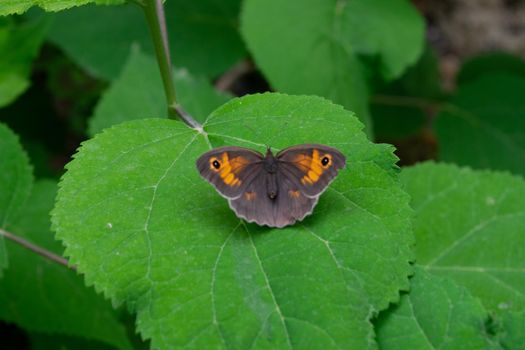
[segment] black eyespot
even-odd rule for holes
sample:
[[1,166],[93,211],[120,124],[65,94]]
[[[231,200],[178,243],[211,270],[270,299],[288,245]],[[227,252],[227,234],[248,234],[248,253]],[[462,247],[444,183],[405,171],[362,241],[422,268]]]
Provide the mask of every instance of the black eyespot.
[[215,159],[212,163],[212,165],[215,169],[219,169],[220,167],[220,163],[216,160]]
[[329,158],[325,156],[325,157],[322,158],[321,163],[324,166],[328,165],[330,161],[330,159]]

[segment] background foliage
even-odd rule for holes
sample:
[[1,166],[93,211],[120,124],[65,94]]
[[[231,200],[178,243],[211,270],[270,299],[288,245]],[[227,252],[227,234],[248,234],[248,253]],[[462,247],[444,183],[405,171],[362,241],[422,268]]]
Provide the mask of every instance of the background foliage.
[[[451,2],[392,0],[290,0],[164,1],[177,102],[202,125],[196,129],[170,119],[151,35],[141,6],[151,1],[10,0],[0,2],[0,299],[0,332],[5,349],[171,349],[175,348],[306,349],[524,349],[525,339],[525,123],[525,50],[504,45],[512,34],[504,31],[496,41],[503,51],[457,50],[458,43],[447,42],[447,29],[462,41],[472,33],[456,29],[471,25],[461,11],[474,10]],[[290,228],[270,229],[239,221],[224,201],[195,171],[195,158],[212,147],[234,144],[262,151],[268,144],[277,150],[299,143],[322,143],[339,148],[347,157],[348,166],[320,199],[313,215]],[[12,235],[69,260],[64,266],[14,243]],[[502,10],[520,17],[525,5],[502,3]]]

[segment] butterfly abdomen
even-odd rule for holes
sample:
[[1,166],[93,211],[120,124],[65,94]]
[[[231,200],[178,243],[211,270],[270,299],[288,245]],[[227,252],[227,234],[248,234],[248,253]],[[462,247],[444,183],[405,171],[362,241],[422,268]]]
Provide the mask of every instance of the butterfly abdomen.
[[269,173],[267,177],[266,178],[266,191],[268,196],[271,200],[275,200],[277,198],[279,191],[277,178],[277,174],[273,173]]
[[262,163],[264,169],[267,173],[266,179],[265,184],[266,182],[266,192],[268,196],[272,201],[276,199],[278,195],[279,190],[278,185],[277,173],[279,165],[278,161],[272,153],[270,148],[268,147],[266,155]]

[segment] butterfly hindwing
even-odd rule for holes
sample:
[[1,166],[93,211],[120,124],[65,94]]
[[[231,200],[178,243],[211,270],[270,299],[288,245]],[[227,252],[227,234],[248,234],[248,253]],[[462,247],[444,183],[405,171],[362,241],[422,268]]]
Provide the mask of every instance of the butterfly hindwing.
[[261,163],[263,156],[259,153],[246,148],[236,147],[220,147],[205,153],[196,162],[197,168],[200,174],[215,187],[220,194],[229,199],[241,196],[245,189],[249,184],[261,171]]
[[336,176],[339,169],[345,168],[345,156],[339,151],[329,146],[314,144],[305,144],[291,147],[283,150],[276,155],[279,162],[279,167],[301,192],[310,197],[317,197],[322,193]]
[[[317,202],[317,198],[306,197],[293,182],[289,177],[278,171],[276,174],[269,174],[265,172],[261,172],[245,190],[245,191],[240,197],[229,200],[230,206],[238,216],[249,222],[254,222],[260,225],[266,225],[272,227],[283,227],[299,221],[312,212],[313,208]],[[267,189],[267,183],[273,181],[270,176],[275,176],[278,184],[278,192],[274,199],[270,199]]]

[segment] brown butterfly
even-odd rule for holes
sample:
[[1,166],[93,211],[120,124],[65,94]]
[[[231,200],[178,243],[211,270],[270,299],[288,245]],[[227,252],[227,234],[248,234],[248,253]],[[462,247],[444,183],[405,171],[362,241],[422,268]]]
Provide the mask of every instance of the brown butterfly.
[[340,151],[324,145],[312,144],[305,144],[287,148],[274,155],[269,147],[265,156],[258,152],[249,149],[238,147],[219,147],[203,154],[196,162],[197,168],[201,175],[214,186],[221,195],[228,199],[230,207],[234,210],[237,216],[251,222],[272,227],[283,227],[301,220],[312,212],[320,196],[336,176],[339,169],[345,168],[345,157]]

